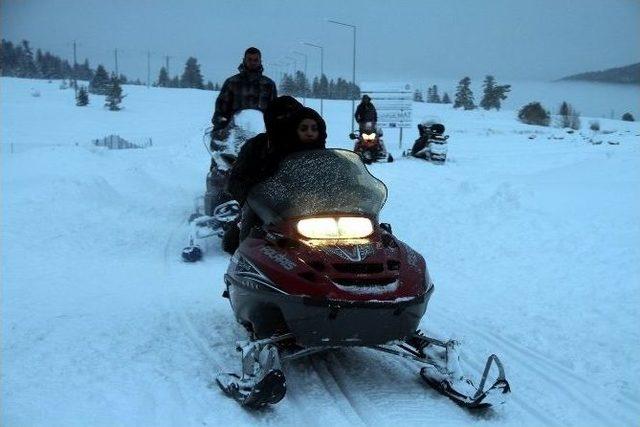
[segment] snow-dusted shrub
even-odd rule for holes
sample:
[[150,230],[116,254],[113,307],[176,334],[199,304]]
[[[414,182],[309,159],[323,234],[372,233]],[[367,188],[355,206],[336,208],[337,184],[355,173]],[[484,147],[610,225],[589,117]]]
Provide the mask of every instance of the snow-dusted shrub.
[[629,112],[625,112],[627,113],[623,114],[622,119],[624,121],[631,121],[631,122],[635,121],[634,116]]
[[526,124],[544,126],[548,126],[550,121],[550,117],[549,112],[545,110],[539,102],[531,102],[521,108],[518,114],[518,117],[520,121]]

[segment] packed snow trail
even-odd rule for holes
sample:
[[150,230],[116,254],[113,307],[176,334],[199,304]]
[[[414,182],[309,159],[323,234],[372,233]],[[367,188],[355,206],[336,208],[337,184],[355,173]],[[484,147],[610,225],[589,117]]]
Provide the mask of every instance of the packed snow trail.
[[[417,365],[363,349],[332,351],[295,361],[285,367],[289,389],[283,402],[267,410],[251,414],[223,395],[213,383],[217,371],[240,367],[234,341],[246,338],[222,293],[228,255],[214,249],[201,263],[185,264],[180,259],[193,198],[202,192],[208,161],[199,132],[208,119],[215,92],[125,86],[125,110],[115,113],[103,110],[101,97],[92,97],[89,108],[75,107],[72,91],[59,90],[56,82],[2,78],[2,425],[295,425],[303,418],[310,425],[393,425],[400,420],[406,425],[631,425],[640,415],[639,313],[640,299],[640,171],[640,125],[601,119],[603,145],[590,145],[582,135],[519,124],[513,112],[461,112],[442,105],[415,104],[414,118],[437,112],[447,127],[450,161],[440,167],[412,158],[371,166],[372,173],[386,182],[390,195],[380,220],[391,223],[396,234],[425,256],[437,288],[421,327],[436,336],[460,339],[470,374],[478,374],[486,357],[494,351],[503,360],[513,391],[509,402],[483,415],[473,415],[433,391],[419,378]],[[350,101],[326,101],[329,146],[350,148]],[[153,147],[141,150],[108,150],[91,146],[91,140],[114,133],[131,140],[152,137]],[[390,151],[399,154],[397,135],[390,131],[385,134]],[[406,131],[404,149],[416,135]],[[39,98],[30,97],[31,86],[42,92]]]

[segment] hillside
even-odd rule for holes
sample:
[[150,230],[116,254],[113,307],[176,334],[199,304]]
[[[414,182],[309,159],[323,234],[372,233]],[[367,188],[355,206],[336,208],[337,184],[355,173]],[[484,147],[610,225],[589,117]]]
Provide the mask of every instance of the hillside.
[[581,73],[561,78],[560,81],[586,81],[611,83],[634,84],[640,84],[640,62],[632,65],[607,69],[608,70]]

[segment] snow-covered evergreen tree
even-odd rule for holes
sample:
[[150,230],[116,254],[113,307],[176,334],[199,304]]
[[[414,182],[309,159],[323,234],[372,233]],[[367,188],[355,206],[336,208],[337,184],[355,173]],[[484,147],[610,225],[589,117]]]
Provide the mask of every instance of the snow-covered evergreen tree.
[[476,108],[474,101],[473,93],[470,88],[470,83],[471,81],[469,77],[465,77],[459,82],[455,96],[454,108],[459,108],[461,107],[465,110],[472,110]]
[[18,49],[17,67],[16,74],[17,77],[38,78],[38,70],[35,63],[33,52],[27,40],[22,40],[21,45]]
[[197,59],[191,56],[186,62],[184,71],[180,79],[180,86],[184,88],[193,88],[202,89],[204,88],[203,79],[202,75],[200,71],[200,66],[197,62]]
[[79,89],[76,99],[76,105],[79,106],[85,106],[89,104],[89,97],[88,92],[85,86],[81,86]]
[[451,100],[447,92],[445,92],[442,99],[442,103],[445,104],[451,104]]
[[510,90],[510,85],[496,85],[495,78],[491,75],[486,75],[483,86],[484,94],[479,106],[487,110],[494,108],[498,111],[501,107],[501,100],[506,99],[506,95]]
[[438,92],[438,88],[437,85],[432,85],[434,86],[429,87],[427,98],[427,103],[441,103],[441,100]]
[[111,82],[108,74],[106,70],[103,65],[98,65],[94,76],[89,85],[89,92],[93,94],[106,95],[109,91]]
[[279,92],[283,95],[294,95],[295,89],[295,84],[294,80],[290,74],[286,73],[285,73],[282,78],[281,82],[280,83]]
[[123,95],[121,86],[120,86],[118,78],[115,75],[111,77],[108,91],[106,99],[105,105],[109,110],[113,111],[117,111],[121,109],[120,104],[122,100],[126,95]]
[[162,87],[170,87],[171,83],[168,73],[165,67],[161,67],[158,78],[157,85],[157,86]]
[[310,87],[309,82],[304,72],[298,70],[295,74],[294,80],[295,88],[295,92],[294,92],[296,96],[308,96],[310,92]]
[[563,101],[559,108],[557,120],[557,126],[564,128],[569,128],[577,130],[581,127],[581,121],[580,123],[579,113],[572,107],[573,106],[565,101]]
[[413,101],[416,102],[424,102],[423,98],[422,93],[419,89],[416,89],[414,92]]

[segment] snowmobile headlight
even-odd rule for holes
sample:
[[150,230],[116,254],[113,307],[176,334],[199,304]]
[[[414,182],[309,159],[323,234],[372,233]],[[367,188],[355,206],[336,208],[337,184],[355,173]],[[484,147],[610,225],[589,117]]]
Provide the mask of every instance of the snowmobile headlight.
[[373,133],[369,134],[363,133],[362,136],[365,141],[373,141],[376,137],[376,133]]
[[297,226],[297,231],[305,237],[312,239],[356,239],[366,237],[373,233],[373,224],[368,218],[360,217],[350,217],[328,218],[309,218],[298,221]]

